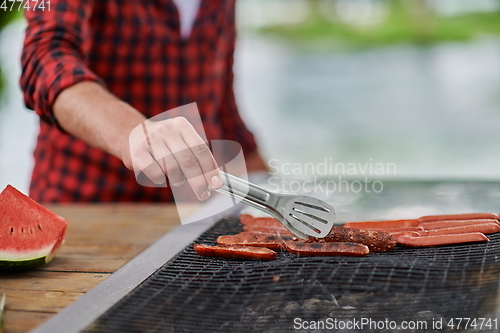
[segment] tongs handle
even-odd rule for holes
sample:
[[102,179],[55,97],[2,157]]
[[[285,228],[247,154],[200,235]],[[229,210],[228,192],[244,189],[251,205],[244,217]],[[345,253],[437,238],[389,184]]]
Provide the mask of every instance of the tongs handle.
[[221,171],[221,175],[223,186],[217,190],[241,201],[255,208],[263,211],[280,220],[284,219],[283,218],[280,213],[276,211],[274,204],[276,200],[276,196],[264,189],[243,179],[239,178],[225,172]]
[[227,193],[234,195],[240,198],[247,198],[259,204],[267,206],[272,195],[266,190],[258,186],[240,178],[234,176],[223,171],[221,171],[221,177],[224,185],[220,188]]

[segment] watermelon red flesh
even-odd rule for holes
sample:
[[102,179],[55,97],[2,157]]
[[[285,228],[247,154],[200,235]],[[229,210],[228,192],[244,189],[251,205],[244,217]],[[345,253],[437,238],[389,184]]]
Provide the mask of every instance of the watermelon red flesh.
[[67,221],[36,202],[9,185],[0,194],[0,262],[15,261],[28,261],[45,257],[47,262],[52,258],[55,252],[62,244],[67,226]]

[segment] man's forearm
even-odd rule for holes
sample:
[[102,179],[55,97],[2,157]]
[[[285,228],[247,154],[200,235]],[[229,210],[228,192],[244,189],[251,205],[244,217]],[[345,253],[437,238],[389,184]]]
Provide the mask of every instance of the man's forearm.
[[[59,94],[53,106],[54,115],[63,129],[86,142],[107,152],[121,159],[128,168],[142,171],[147,177],[157,184],[165,183],[167,174],[169,183],[175,186],[186,180],[200,200],[206,200],[210,195],[209,185],[214,189],[220,188],[222,184],[216,164],[209,149],[191,124],[182,116],[145,124],[143,129],[137,127],[147,119],[132,107],[115,97],[98,84],[94,82],[82,82],[68,88]],[[129,142],[129,135],[136,128],[135,139]]]
[[144,121],[145,117],[133,107],[117,98],[95,82],[88,81],[76,84],[62,91],[57,98],[53,106],[54,114],[61,127],[69,133],[83,140],[91,145],[99,148],[123,160],[127,167],[132,168],[128,147],[129,134],[132,129]]
[[[161,160],[172,153],[181,153],[175,156],[174,164],[170,169],[169,179],[174,184],[182,182],[182,179],[187,178],[198,197],[202,200],[206,200],[209,195],[205,184],[209,184],[214,188],[218,188],[223,184],[213,177],[218,175],[218,171],[213,169],[215,162],[207,147],[205,156],[200,148],[206,145],[191,125],[182,117],[167,120],[147,125],[151,139],[157,138],[155,142],[149,143],[158,156],[151,156],[148,147],[140,140],[135,140],[132,146],[128,145],[131,131],[146,120],[141,113],[128,104],[120,100],[98,84],[91,81],[76,84],[62,91],[57,98],[53,106],[54,114],[61,127],[69,133],[83,140],[93,146],[101,149],[121,159],[129,169],[133,169],[133,164],[141,170],[154,182],[162,183],[168,168]],[[267,171],[267,166],[257,150],[246,157],[248,171]],[[185,153],[193,149],[199,156]],[[205,180],[195,176],[204,175]],[[199,165],[191,162],[198,160]],[[139,136],[143,136],[142,128]],[[189,174],[186,178],[182,173]],[[131,150],[135,152],[131,157]]]

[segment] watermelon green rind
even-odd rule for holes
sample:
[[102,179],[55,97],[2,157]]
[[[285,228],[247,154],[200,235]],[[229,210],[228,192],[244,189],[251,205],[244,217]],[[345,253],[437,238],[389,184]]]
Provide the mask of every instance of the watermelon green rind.
[[54,245],[49,246],[46,248],[39,251],[35,251],[23,253],[15,253],[3,251],[0,250],[0,271],[14,271],[26,269],[30,269],[44,264],[50,262],[53,258],[60,245],[60,241],[56,241]]
[[9,185],[0,193],[0,271],[25,269],[32,268],[50,261],[54,257],[55,253],[63,243],[67,225],[67,221],[36,202]]
[[46,263],[46,258],[48,257],[40,257],[40,258],[18,261],[6,261],[0,260],[0,271],[16,271],[35,268],[42,265]]

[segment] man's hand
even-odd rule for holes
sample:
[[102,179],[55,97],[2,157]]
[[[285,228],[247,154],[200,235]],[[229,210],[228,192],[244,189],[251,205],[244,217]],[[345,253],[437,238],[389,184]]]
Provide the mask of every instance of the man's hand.
[[169,183],[174,186],[180,186],[186,179],[196,195],[201,200],[207,200],[210,195],[210,188],[217,189],[222,186],[219,169],[215,160],[206,144],[193,127],[183,116],[156,122],[146,121],[133,129],[130,135],[130,160],[124,160],[126,166],[137,171],[141,171],[156,184],[163,184],[166,180],[165,175],[167,175]]

